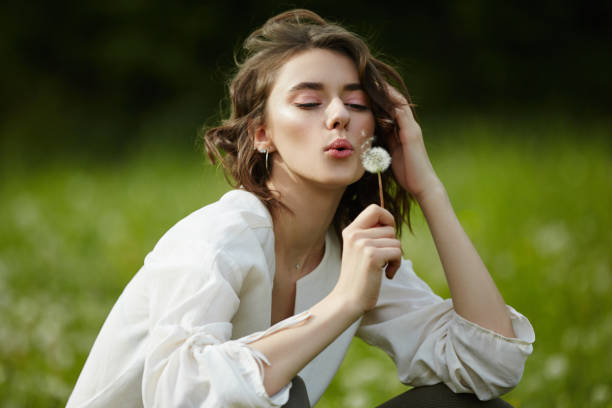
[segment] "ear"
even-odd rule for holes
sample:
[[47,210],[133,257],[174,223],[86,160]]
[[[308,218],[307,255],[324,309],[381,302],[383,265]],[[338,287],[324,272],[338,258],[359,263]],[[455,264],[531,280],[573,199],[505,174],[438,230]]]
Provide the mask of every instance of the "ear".
[[269,130],[263,125],[259,125],[254,128],[253,135],[253,141],[254,145],[257,150],[261,150],[265,149],[269,152],[275,151],[275,147],[270,134]]

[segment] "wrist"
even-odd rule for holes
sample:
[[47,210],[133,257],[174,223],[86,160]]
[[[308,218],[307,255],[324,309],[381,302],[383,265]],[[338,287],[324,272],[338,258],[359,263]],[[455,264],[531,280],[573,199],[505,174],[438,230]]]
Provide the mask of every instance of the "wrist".
[[425,205],[431,200],[444,199],[448,198],[447,192],[444,186],[439,179],[435,178],[428,186],[424,188],[419,192],[413,195],[413,196],[421,208]]
[[350,297],[346,296],[336,289],[335,288],[324,300],[326,309],[338,319],[347,323],[347,327],[354,322],[364,314],[364,312],[358,303]]

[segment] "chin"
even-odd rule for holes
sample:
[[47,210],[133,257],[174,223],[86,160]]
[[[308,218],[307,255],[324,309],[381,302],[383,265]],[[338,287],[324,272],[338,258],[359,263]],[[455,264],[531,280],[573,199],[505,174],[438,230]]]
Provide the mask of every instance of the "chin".
[[333,177],[322,180],[320,180],[320,183],[327,186],[331,188],[338,188],[340,187],[345,188],[361,179],[364,173],[363,171],[358,174],[336,175]]

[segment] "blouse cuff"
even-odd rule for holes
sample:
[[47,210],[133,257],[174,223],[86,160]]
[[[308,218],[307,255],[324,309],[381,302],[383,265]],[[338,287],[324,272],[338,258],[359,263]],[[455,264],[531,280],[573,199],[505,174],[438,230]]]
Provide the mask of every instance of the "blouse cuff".
[[302,323],[311,317],[310,312],[306,311],[288,318],[281,321],[264,331],[251,334],[236,340],[234,342],[239,343],[246,346],[257,365],[257,369],[252,369],[245,373],[245,377],[254,389],[257,395],[270,402],[274,406],[282,406],[289,400],[289,393],[292,385],[291,381],[276,394],[269,396],[264,387],[264,364],[271,365],[267,357],[258,350],[247,345],[264,337],[282,330]]
[[478,324],[466,319],[454,311],[455,319],[457,322],[466,332],[470,332],[474,334],[480,334],[488,336],[492,336],[511,343],[516,343],[519,345],[530,346],[535,340],[535,333],[531,324],[527,318],[518,312],[513,307],[506,305],[510,313],[511,323],[516,337],[513,338],[505,336],[494,331],[483,327]]
[[450,327],[450,334],[452,339],[452,348],[447,351],[447,359],[450,387],[454,392],[474,392],[480,400],[488,400],[506,393],[518,384],[522,376],[525,362],[528,356],[532,353],[535,336],[532,326],[527,319],[507,305],[516,338],[507,337],[468,320],[453,311],[453,323]]

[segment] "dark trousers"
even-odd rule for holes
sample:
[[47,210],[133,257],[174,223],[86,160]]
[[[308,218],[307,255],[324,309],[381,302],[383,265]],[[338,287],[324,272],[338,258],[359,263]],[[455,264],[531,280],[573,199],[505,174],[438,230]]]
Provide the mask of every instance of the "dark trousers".
[[[480,401],[472,394],[456,394],[443,384],[438,384],[434,385],[414,388],[382,404],[377,408],[479,408],[513,408],[510,404],[499,398],[487,401]],[[292,382],[289,401],[282,407],[291,408],[310,408],[306,387],[302,379],[298,376]]]

